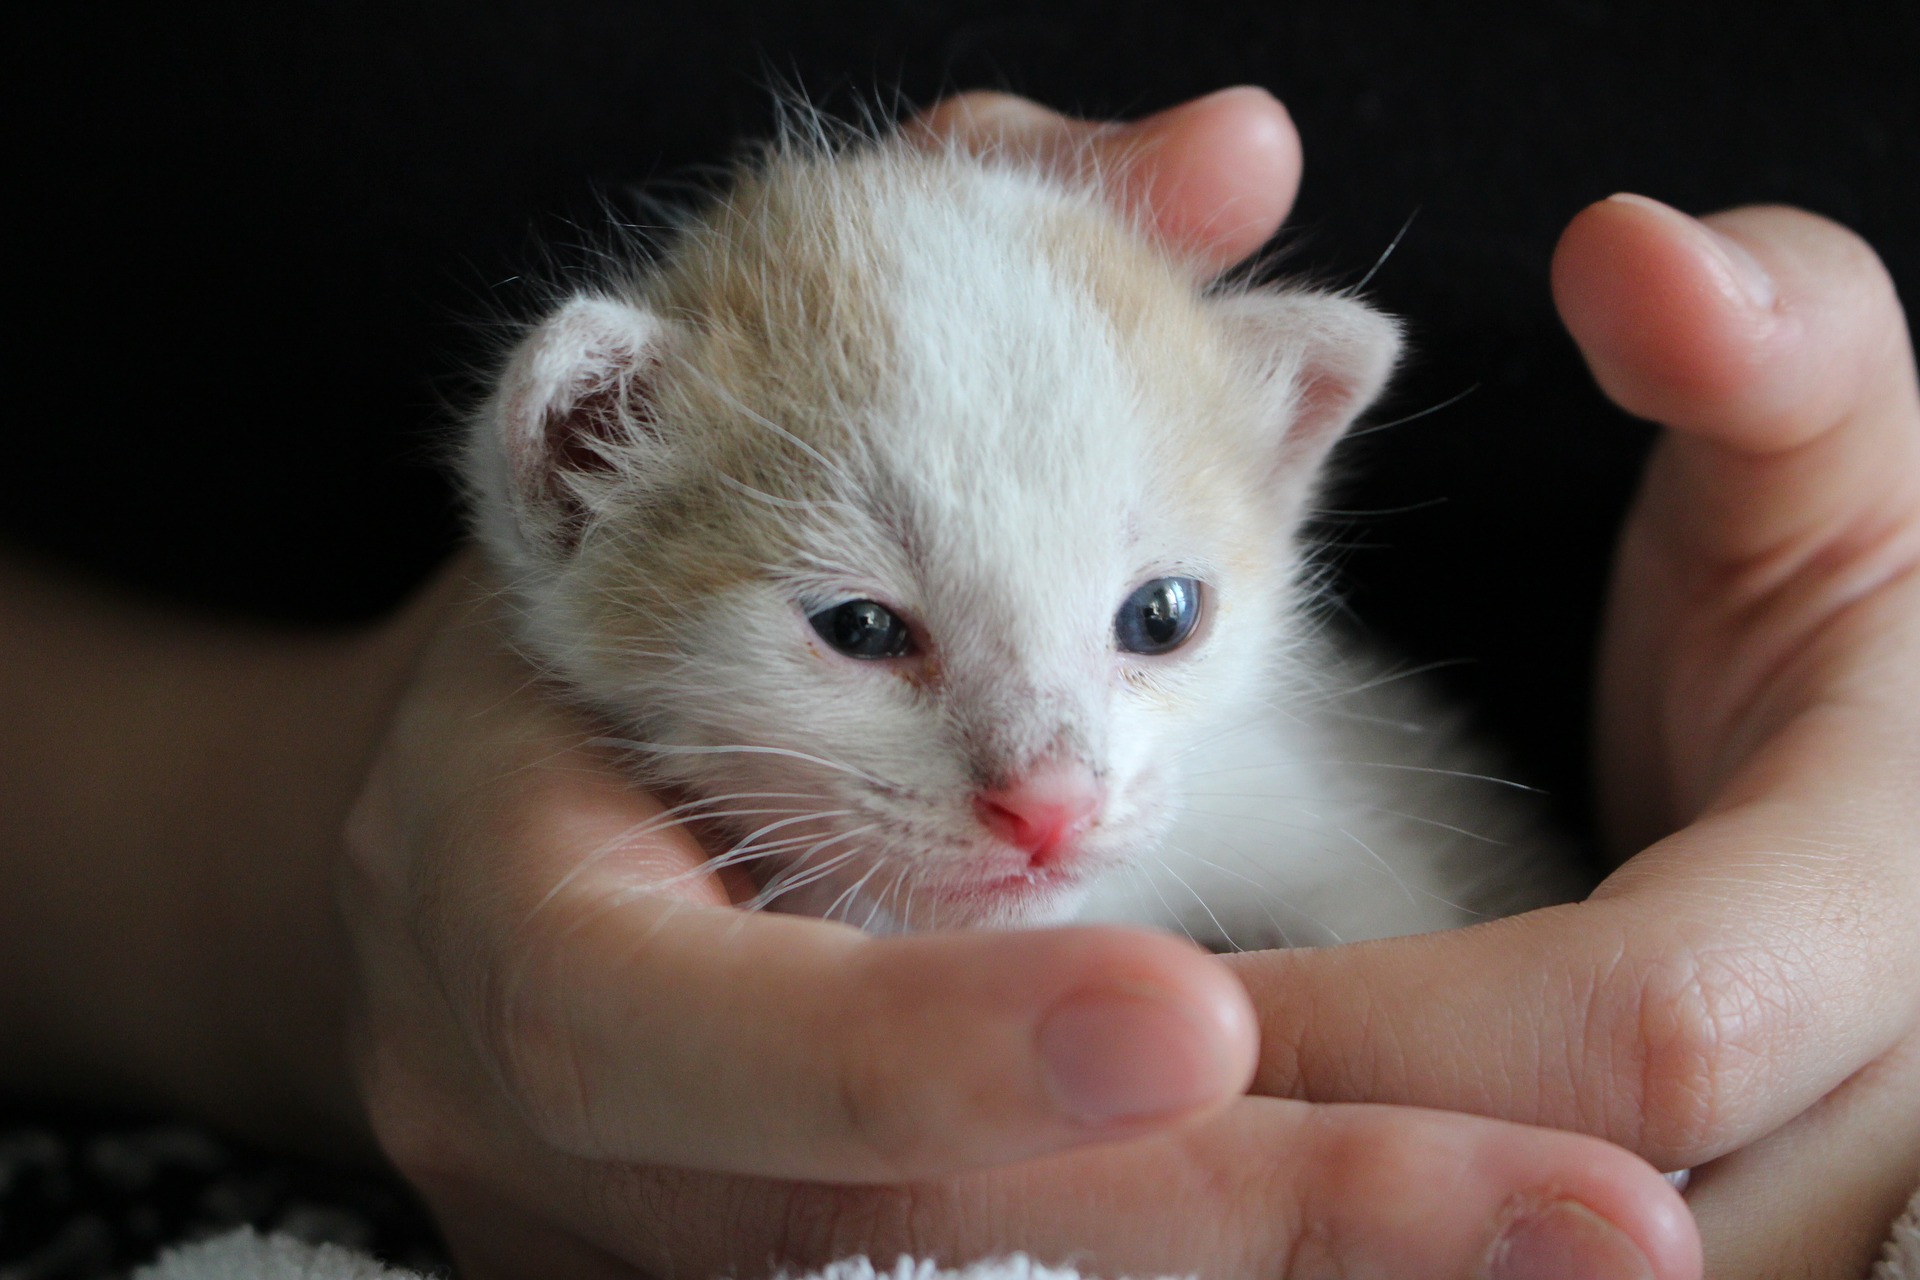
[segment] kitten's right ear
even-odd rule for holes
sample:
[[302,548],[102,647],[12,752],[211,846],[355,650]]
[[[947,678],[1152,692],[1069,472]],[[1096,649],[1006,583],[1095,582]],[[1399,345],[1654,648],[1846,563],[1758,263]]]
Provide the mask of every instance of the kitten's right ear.
[[1329,450],[1384,388],[1402,349],[1400,323],[1349,295],[1294,289],[1261,289],[1215,298],[1212,303],[1240,352],[1265,403],[1266,424],[1277,433],[1272,454],[1274,475],[1282,493],[1297,498],[1310,489]]
[[504,466],[505,494],[522,537],[534,547],[556,555],[573,551],[607,490],[610,473],[643,467],[659,445],[653,387],[668,335],[665,323],[648,310],[604,296],[580,295],[542,322],[514,352],[492,406],[490,426]]

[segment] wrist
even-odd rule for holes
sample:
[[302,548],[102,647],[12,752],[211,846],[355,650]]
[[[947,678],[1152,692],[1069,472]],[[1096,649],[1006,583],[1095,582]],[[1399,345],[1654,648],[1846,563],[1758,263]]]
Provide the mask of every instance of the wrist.
[[350,972],[331,885],[344,818],[417,653],[450,599],[445,576],[392,618],[361,632],[316,637],[182,618],[0,564],[0,594],[10,626],[0,637],[0,1088],[184,1113],[253,1139],[349,1155],[372,1151],[347,1073],[343,1008]]

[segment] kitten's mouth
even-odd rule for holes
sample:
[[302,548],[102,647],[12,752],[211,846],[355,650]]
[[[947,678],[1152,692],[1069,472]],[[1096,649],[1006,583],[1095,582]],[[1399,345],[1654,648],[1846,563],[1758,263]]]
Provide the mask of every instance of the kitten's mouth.
[[1015,872],[931,886],[926,890],[941,900],[958,904],[990,904],[1002,906],[1047,897],[1081,887],[1088,878],[1087,872],[1055,867],[1037,867]]

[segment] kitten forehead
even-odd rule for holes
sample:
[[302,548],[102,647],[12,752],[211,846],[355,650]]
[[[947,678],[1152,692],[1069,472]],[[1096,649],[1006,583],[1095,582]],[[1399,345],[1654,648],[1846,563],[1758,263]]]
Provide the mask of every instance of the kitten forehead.
[[[1216,327],[1202,311],[1192,279],[1091,193],[1040,179],[1022,170],[895,144],[848,156],[783,158],[756,172],[724,203],[691,226],[651,292],[659,309],[690,323],[681,392],[689,415],[711,425],[705,445],[723,464],[752,471],[790,497],[842,500],[869,510],[921,554],[975,567],[990,577],[1057,578],[1064,568],[1049,551],[1123,544],[1141,502],[1213,491],[1244,451],[1230,424],[1242,412]],[[789,432],[837,463],[837,469],[800,465]]]

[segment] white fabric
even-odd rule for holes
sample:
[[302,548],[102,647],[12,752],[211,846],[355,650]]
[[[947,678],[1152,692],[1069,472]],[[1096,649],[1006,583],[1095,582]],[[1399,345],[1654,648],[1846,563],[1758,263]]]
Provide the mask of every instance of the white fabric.
[[133,1280],[426,1280],[417,1273],[390,1268],[367,1255],[335,1245],[311,1245],[283,1235],[262,1236],[247,1228],[230,1234],[165,1250],[156,1261],[135,1271]]
[[1884,1249],[1882,1259],[1873,1272],[1872,1280],[1920,1280],[1920,1190],[1909,1203],[1905,1214],[1895,1225],[1893,1232]]
[[1081,1280],[1079,1273],[1070,1267],[1050,1267],[1037,1262],[1022,1254],[1015,1254],[1003,1259],[978,1262],[958,1270],[943,1269],[930,1262],[901,1256],[891,1269],[877,1269],[865,1256],[843,1260],[805,1277],[784,1276],[781,1280]]
[[[312,1246],[284,1236],[263,1237],[248,1229],[217,1238],[167,1250],[157,1261],[135,1272],[133,1280],[428,1280],[417,1273],[386,1267],[368,1256],[332,1245]],[[878,1268],[866,1257],[846,1259],[805,1277],[787,1276],[781,1280],[1084,1280],[1072,1267],[1049,1267],[1018,1253],[1002,1259],[982,1261],[958,1270],[943,1269],[930,1262],[902,1257],[889,1268]],[[1920,1191],[1896,1225],[1870,1280],[1920,1280]]]
[[[263,1237],[247,1228],[227,1235],[165,1251],[157,1261],[135,1272],[132,1280],[429,1280],[415,1272],[388,1268],[360,1253],[330,1245],[312,1246],[281,1235]],[[943,1269],[932,1263],[901,1257],[891,1268],[878,1268],[866,1257],[845,1259],[804,1277],[788,1274],[779,1280],[1083,1280],[1071,1267],[1049,1267],[1019,1253],[1003,1259],[979,1262],[958,1270]]]

